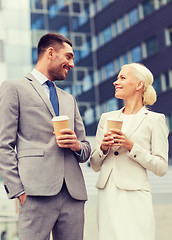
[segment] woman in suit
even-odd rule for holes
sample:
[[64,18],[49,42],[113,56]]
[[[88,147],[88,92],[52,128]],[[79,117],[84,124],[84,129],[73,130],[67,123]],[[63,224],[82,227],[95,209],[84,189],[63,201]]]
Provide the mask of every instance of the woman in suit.
[[[99,240],[155,240],[155,227],[152,200],[147,174],[147,169],[159,176],[163,176],[167,171],[168,165],[168,128],[167,128],[164,115],[150,111],[146,107],[146,105],[152,105],[156,100],[156,93],[152,85],[153,81],[153,75],[145,66],[138,63],[132,63],[123,66],[114,84],[115,88],[115,97],[124,100],[125,105],[122,109],[102,114],[97,128],[95,149],[92,154],[91,159],[91,165],[93,170],[100,173],[96,187],[98,188],[98,218]],[[107,133],[107,119],[123,120],[122,130],[112,129]]]

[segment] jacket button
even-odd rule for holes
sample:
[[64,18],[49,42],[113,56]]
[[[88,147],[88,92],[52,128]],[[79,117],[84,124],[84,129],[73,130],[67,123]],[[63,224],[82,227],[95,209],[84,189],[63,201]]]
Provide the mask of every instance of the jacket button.
[[114,154],[116,156],[119,154],[118,151],[115,151]]

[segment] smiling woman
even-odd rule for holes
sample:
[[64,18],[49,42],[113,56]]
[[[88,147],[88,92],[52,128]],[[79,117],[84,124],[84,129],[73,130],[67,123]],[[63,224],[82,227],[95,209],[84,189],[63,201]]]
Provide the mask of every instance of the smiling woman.
[[[147,175],[147,169],[159,176],[163,176],[167,172],[168,164],[168,129],[166,125],[164,114],[155,113],[150,111],[146,108],[146,104],[153,104],[156,100],[156,93],[152,86],[153,80],[153,76],[149,69],[142,65],[137,63],[131,63],[123,66],[118,75],[117,80],[113,83],[115,87],[115,97],[124,100],[125,105],[122,109],[105,113],[101,116],[97,130],[95,147],[90,160],[93,170],[100,173],[97,184],[98,192],[98,212],[99,240],[105,240],[108,235],[108,240],[124,240],[129,238],[133,240],[155,240],[155,226],[150,187]],[[123,122],[121,130],[114,128],[107,130],[107,120],[109,119]]]
[[[115,87],[115,97],[121,99],[125,100],[125,110],[123,111],[126,111],[126,105],[132,106],[134,103],[138,106],[133,106],[136,110],[145,105],[153,105],[156,100],[156,93],[152,85],[153,81],[153,76],[151,72],[144,66],[140,64],[136,63],[131,63],[133,64],[127,64],[123,66],[119,74],[118,75],[117,79],[118,80],[113,83]],[[130,114],[132,113],[134,112],[130,112]]]

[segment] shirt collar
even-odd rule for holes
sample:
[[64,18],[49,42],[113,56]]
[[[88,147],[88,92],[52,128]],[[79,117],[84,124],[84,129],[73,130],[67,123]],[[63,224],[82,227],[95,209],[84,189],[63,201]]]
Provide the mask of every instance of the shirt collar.
[[40,72],[36,69],[34,68],[31,73],[40,83],[41,85],[46,84],[44,83],[48,80],[47,77]]

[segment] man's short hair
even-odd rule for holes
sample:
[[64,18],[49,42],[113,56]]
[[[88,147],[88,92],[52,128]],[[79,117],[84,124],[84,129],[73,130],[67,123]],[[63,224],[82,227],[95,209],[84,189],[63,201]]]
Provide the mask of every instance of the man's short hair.
[[63,47],[63,42],[65,42],[71,46],[72,48],[72,42],[67,38],[60,34],[56,33],[49,33],[44,35],[40,38],[37,49],[37,52],[38,60],[46,50],[47,48],[51,47],[55,48],[56,47],[57,49],[57,44],[59,44],[59,47]]

